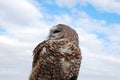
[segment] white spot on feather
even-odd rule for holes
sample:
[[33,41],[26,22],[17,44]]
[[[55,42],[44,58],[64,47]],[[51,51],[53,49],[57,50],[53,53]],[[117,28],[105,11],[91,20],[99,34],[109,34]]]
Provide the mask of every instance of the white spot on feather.
[[46,48],[44,46],[41,52],[41,53],[43,56],[45,52],[46,54]]
[[63,58],[62,57],[61,62],[65,71],[67,72],[68,68],[69,70],[70,65],[71,64],[66,61],[65,62],[65,58]]
[[67,53],[71,54],[70,44],[69,46],[69,44],[61,48],[60,49],[61,54]]
[[42,52],[46,52],[46,48],[44,47],[43,46]]

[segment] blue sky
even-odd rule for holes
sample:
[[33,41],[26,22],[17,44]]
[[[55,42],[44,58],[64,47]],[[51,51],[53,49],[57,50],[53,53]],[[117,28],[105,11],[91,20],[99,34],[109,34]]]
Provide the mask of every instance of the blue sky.
[[27,80],[31,71],[32,57],[32,52],[35,46],[42,41],[47,39],[49,32],[49,31],[51,27],[60,23],[65,24],[75,29],[79,36],[80,47],[82,51],[82,57],[83,55],[82,63],[78,80],[120,80],[120,69],[119,71],[120,65],[120,36],[119,38],[120,32],[120,0],[0,0],[0,60],[0,72],[0,80]]
[[[105,20],[109,23],[111,24],[112,23],[120,23],[120,15],[116,14],[117,13],[112,13],[99,11],[92,5],[88,3],[89,4],[87,4],[84,6],[78,4],[74,6],[76,9],[84,11],[88,14],[90,15],[88,16],[92,16],[90,17],[100,20]],[[40,4],[42,6],[46,9],[47,9],[47,12],[52,15],[57,14],[65,13],[72,14],[71,11],[71,9],[67,7],[60,7],[54,3],[52,3],[50,4],[45,1],[39,0],[37,0]],[[55,0],[51,0],[53,1]]]

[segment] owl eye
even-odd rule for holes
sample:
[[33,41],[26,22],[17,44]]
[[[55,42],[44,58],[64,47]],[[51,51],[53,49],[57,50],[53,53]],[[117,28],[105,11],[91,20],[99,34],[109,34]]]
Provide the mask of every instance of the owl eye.
[[61,30],[56,30],[52,33],[57,33],[61,32]]

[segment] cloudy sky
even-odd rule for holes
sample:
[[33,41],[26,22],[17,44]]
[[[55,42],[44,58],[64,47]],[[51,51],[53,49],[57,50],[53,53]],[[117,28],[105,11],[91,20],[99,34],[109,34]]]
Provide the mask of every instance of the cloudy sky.
[[42,41],[46,39],[49,32],[49,29],[53,26],[59,23],[62,23],[70,26],[76,30],[79,35],[80,46],[82,51],[82,56],[83,56],[81,68],[78,80],[120,80],[120,26],[120,0],[0,0],[0,80],[28,80],[29,75],[31,71],[32,56],[32,52],[35,46]]

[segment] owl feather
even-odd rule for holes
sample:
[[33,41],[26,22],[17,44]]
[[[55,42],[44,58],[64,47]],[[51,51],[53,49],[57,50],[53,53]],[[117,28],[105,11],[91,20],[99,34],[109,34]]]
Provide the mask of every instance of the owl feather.
[[[46,40],[36,46],[33,52],[33,59],[32,72],[31,72],[29,80],[77,80],[78,75],[82,57],[81,56],[81,51],[79,47],[78,40],[78,36],[76,32],[71,28],[66,25],[60,24],[58,24],[51,29],[50,34],[48,40]],[[71,31],[71,35],[70,33]]]

